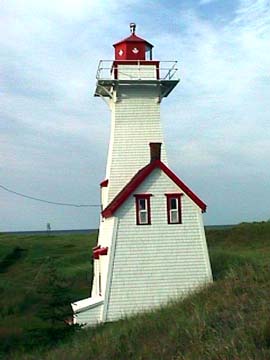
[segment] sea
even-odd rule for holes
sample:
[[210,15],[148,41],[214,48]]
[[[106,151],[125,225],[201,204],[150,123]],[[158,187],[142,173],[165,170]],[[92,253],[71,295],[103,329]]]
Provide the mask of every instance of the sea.
[[[94,233],[98,231],[98,229],[71,229],[69,230],[50,230],[50,234],[89,234]],[[40,235],[49,233],[48,232],[47,230],[42,231],[38,231],[32,230],[33,231],[28,231],[2,232],[0,233],[9,234],[26,234],[33,235],[42,234]],[[207,225],[205,226],[205,230],[225,230],[231,228],[232,228],[237,225],[230,224],[232,225]]]
[[[72,229],[70,230],[50,230],[49,233],[52,234],[90,234],[98,231],[98,229]],[[49,232],[47,230],[41,231],[37,231],[33,230],[31,231],[18,231],[2,232],[2,234],[12,234],[16,235],[25,234],[31,235],[46,234]]]

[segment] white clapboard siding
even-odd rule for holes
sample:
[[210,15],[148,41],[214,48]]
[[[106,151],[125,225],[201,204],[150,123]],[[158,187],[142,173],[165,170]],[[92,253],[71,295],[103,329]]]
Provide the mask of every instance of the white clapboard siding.
[[[109,179],[108,192],[108,202],[104,204],[106,206],[136,173],[136,172],[149,163],[149,142],[159,142],[163,143],[163,138],[160,120],[160,105],[157,101],[157,92],[156,88],[145,90],[142,86],[138,88],[132,87],[121,90],[121,96],[118,102],[112,104],[112,113],[111,134],[106,174],[106,178]],[[164,143],[162,146],[162,162],[167,163],[166,153]]]
[[167,224],[166,193],[182,192],[160,169],[156,169],[140,186],[135,193],[151,193],[151,225],[136,226],[135,200],[132,194],[114,215],[118,218],[118,229],[115,246],[115,256],[113,262],[110,293],[108,299],[106,320],[111,321],[132,313],[164,304],[173,298],[187,295],[190,291],[211,281],[211,273],[208,255],[201,218],[201,211],[195,203],[184,194],[181,198],[182,206],[182,224]]

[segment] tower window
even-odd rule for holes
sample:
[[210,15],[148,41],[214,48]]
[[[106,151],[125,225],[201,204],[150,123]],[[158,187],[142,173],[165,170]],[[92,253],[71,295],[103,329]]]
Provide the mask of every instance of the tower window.
[[149,194],[141,194],[137,195],[133,195],[135,196],[136,206],[136,221],[137,225],[150,225],[151,223],[151,216],[150,197],[153,195]]
[[167,198],[167,218],[168,224],[180,224],[182,223],[181,212],[181,196],[184,194],[175,193],[177,194],[165,194]]

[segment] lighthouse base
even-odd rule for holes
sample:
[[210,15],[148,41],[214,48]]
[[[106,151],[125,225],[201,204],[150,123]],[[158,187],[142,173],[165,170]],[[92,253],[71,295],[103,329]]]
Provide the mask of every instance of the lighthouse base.
[[98,297],[94,298],[90,297],[85,299],[75,302],[71,304],[73,311],[73,324],[77,324],[83,326],[92,326],[96,325],[101,322],[101,316],[104,304],[104,300],[102,297]]

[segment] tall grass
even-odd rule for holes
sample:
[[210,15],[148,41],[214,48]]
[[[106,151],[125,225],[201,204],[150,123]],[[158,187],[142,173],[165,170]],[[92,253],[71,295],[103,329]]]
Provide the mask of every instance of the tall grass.
[[[150,359],[156,360],[183,359],[270,359],[270,329],[269,325],[270,311],[268,304],[270,293],[270,276],[267,268],[246,265],[235,272],[232,268],[223,280],[219,280],[209,287],[188,297],[184,301],[171,303],[167,306],[155,311],[146,313],[120,321],[84,331],[74,336],[72,340],[47,353],[42,355],[42,359],[68,359],[72,360],[89,359],[105,360]],[[32,359],[39,358],[40,352],[28,355],[13,358]]]
[[15,246],[9,253],[5,255],[3,259],[0,262],[0,273],[6,272],[8,268],[14,264],[22,258],[23,252],[27,251],[18,246]]
[[[0,273],[1,277],[0,288],[0,359],[2,354],[6,357],[9,352],[20,348],[26,351],[38,346],[44,346],[49,344],[46,338],[47,329],[46,323],[41,317],[41,312],[44,307],[44,299],[51,290],[47,285],[48,281],[45,275],[48,262],[52,261],[57,269],[57,276],[63,278],[63,282],[68,284],[67,288],[70,299],[74,300],[89,296],[89,284],[92,271],[91,257],[89,249],[96,243],[96,234],[91,235],[79,234],[50,236],[44,235],[12,235],[2,234],[0,238]],[[39,330],[39,338],[28,334],[34,328]],[[44,289],[44,294],[40,294],[40,289]],[[66,304],[70,312],[70,303]]]
[[[26,349],[16,350],[8,355],[10,359],[69,359],[126,360],[133,359],[178,360],[205,359],[209,360],[270,359],[270,309],[269,305],[270,291],[270,275],[269,271],[270,249],[270,223],[241,224],[235,227],[221,230],[215,229],[207,231],[207,236],[213,273],[215,280],[213,284],[189,296],[181,301],[175,301],[157,310],[148,312],[113,323],[109,323],[75,333],[71,338],[64,339],[49,351],[43,346],[38,346],[30,352]],[[59,252],[55,250],[56,260],[61,266],[61,272],[78,279],[84,266],[82,251],[78,261],[74,261],[74,266],[62,263],[63,259],[57,257]],[[73,243],[62,240],[67,247],[63,246],[61,251],[70,251],[69,255],[75,254],[74,249],[68,246]],[[81,246],[85,252],[86,244],[82,238]],[[15,263],[8,269],[14,272]],[[59,246],[59,239],[52,240]],[[9,315],[14,318],[19,312]]]

